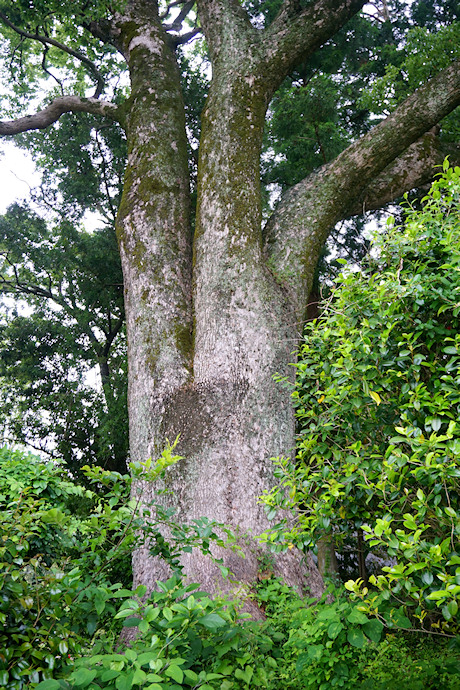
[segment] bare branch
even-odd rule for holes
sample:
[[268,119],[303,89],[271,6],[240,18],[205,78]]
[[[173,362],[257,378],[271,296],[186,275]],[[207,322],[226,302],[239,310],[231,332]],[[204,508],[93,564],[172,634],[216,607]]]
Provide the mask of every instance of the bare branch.
[[10,28],[24,39],[29,39],[37,41],[41,43],[45,46],[53,46],[69,55],[74,57],[87,66],[97,83],[96,89],[93,97],[97,98],[102,94],[104,87],[104,79],[93,62],[83,54],[50,37],[44,36],[37,33],[30,33],[13,24],[4,13],[0,11],[0,19]]
[[61,80],[56,77],[53,73],[48,70],[46,63],[47,54],[49,50],[49,49],[47,45],[45,45],[44,48],[42,58],[42,62],[41,64],[43,71],[56,81],[60,88],[61,94],[64,95],[64,90],[63,85]]
[[102,354],[104,357],[108,357],[113,342],[118,334],[121,330],[125,321],[124,316],[117,320],[114,326],[111,325],[109,320],[109,333],[106,334],[106,341],[104,346],[102,350]]
[[190,0],[184,4],[181,10],[175,20],[170,24],[164,24],[163,27],[166,31],[173,31],[177,32],[182,29],[182,25],[187,16],[191,11],[195,4],[195,0]]
[[175,0],[175,1],[168,4],[164,12],[160,13],[158,18],[162,21],[168,17],[172,9],[181,5],[184,3],[184,0]]
[[117,211],[114,207],[111,196],[110,192],[110,188],[109,177],[107,171],[108,166],[102,144],[100,140],[99,133],[96,129],[95,136],[96,143],[102,162],[102,176],[107,200],[113,221],[115,221]]
[[8,281],[4,276],[0,276],[0,293],[12,294],[12,293],[33,295],[50,299],[59,303],[56,297],[51,290],[47,290],[41,286],[22,282],[18,273],[17,267],[14,263],[10,261],[7,255],[3,254],[3,257],[12,270],[14,275],[14,279]]
[[201,28],[197,26],[189,32],[178,36],[172,37],[173,44],[177,47],[178,45],[182,45],[187,43],[200,33],[201,33]]
[[123,119],[119,107],[109,102],[101,101],[96,98],[83,98],[76,96],[65,96],[53,100],[48,106],[34,114],[22,117],[15,120],[0,122],[0,136],[12,136],[27,131],[40,129],[44,129],[59,119],[62,114],[69,112],[85,112],[96,115],[104,116],[122,123]]

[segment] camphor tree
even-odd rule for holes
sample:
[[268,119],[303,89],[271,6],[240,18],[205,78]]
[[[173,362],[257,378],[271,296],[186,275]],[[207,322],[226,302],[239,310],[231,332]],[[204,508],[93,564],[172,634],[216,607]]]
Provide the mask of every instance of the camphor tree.
[[[128,342],[130,453],[134,462],[157,456],[168,440],[180,436],[178,449],[184,459],[169,471],[168,484],[179,518],[193,519],[204,514],[230,525],[240,534],[245,560],[230,552],[224,559],[238,581],[246,584],[256,579],[259,551],[250,537],[267,528],[265,513],[257,498],[273,483],[271,457],[286,454],[294,447],[294,416],[289,392],[273,380],[274,373],[290,376],[313,273],[322,245],[337,222],[367,208],[376,208],[430,177],[440,157],[435,133],[429,131],[460,103],[459,63],[453,61],[414,91],[389,116],[331,160],[287,191],[263,228],[260,177],[260,155],[267,108],[275,92],[294,65],[310,57],[365,6],[364,0],[284,0],[266,18],[248,10],[256,5],[232,0],[160,3],[153,0],[129,0],[115,4],[101,0],[66,2],[0,2],[4,41],[13,66],[22,59],[23,79],[12,85],[14,107],[36,94],[37,73],[43,65],[51,74],[54,60],[58,91],[48,93],[44,107],[31,115],[16,107],[15,118],[0,124],[0,135],[10,136],[56,124],[64,113],[87,113],[120,123],[126,132],[128,157],[123,193],[117,216],[117,233],[123,269]],[[213,76],[202,116],[198,164],[196,220],[192,234],[186,121],[176,49],[202,30],[205,37]],[[299,554],[293,550],[274,556],[273,570],[291,584],[307,584],[314,595],[322,589],[321,580],[311,560],[302,565]],[[134,553],[134,580],[150,587],[167,573],[143,548]],[[185,554],[187,572],[212,591],[219,587],[214,566],[200,554]],[[105,91],[104,78],[117,77],[125,66],[130,84],[127,97],[109,85]],[[148,503],[152,489],[146,484],[142,498]],[[89,78],[94,80],[94,94],[87,90]],[[186,18],[197,24],[182,30]]]

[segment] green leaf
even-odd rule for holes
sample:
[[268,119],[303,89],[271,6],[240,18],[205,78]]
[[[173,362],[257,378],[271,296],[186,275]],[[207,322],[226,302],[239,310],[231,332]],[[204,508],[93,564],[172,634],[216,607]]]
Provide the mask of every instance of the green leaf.
[[62,640],[59,642],[58,649],[61,655],[63,655],[67,653],[68,651],[68,644],[66,640]]
[[210,613],[200,618],[198,622],[206,628],[212,631],[216,630],[220,627],[224,626],[227,622],[218,614],[214,613]]
[[147,587],[144,585],[139,585],[134,592],[134,593],[139,599],[143,599],[147,591]]
[[70,677],[74,685],[78,687],[87,687],[93,680],[97,674],[96,670],[84,668],[80,668],[73,672]]
[[135,617],[131,617],[126,619],[123,621],[123,626],[126,627],[137,627],[141,621],[143,619]]
[[363,625],[362,629],[367,637],[371,640],[376,643],[380,642],[381,637],[384,627],[383,623],[377,619],[373,619]]
[[339,634],[344,627],[342,623],[339,621],[333,621],[328,627],[328,637],[331,639],[335,639]]
[[187,680],[191,681],[190,685],[191,684],[196,684],[198,680],[198,675],[193,671],[189,669],[188,669],[184,671],[184,675]]
[[142,669],[138,668],[137,668],[134,673],[133,681],[133,685],[139,684],[142,685],[145,681],[147,677],[147,675]]
[[317,618],[319,620],[329,620],[337,618],[337,611],[335,607],[333,606],[328,606],[319,611]]
[[[40,682],[35,688],[35,690],[60,690],[61,686],[58,680],[50,679],[46,680]],[[0,682],[5,688],[7,683],[8,678],[6,678],[6,681],[2,675],[4,673],[8,672],[0,672]]]
[[150,651],[148,652],[144,652],[140,654],[139,655],[137,659],[138,664],[141,666],[149,665],[151,661],[155,661],[158,657],[158,655],[157,651]]
[[408,629],[412,628],[410,620],[404,614],[402,610],[396,610],[393,614],[393,619],[396,626],[403,629]]
[[101,681],[104,682],[104,683],[114,679],[115,678],[120,674],[120,671],[112,669],[106,669],[101,675]]
[[427,571],[427,572],[422,573],[421,580],[422,578],[422,582],[428,586],[429,586],[432,584],[433,580],[433,575],[431,572]]
[[357,628],[352,628],[354,629],[349,630],[347,634],[347,638],[349,643],[353,646],[358,648],[362,648],[365,643],[365,638],[362,630]]
[[308,653],[303,653],[299,655],[299,656],[296,663],[296,670],[298,673],[302,672],[305,667],[311,664],[312,660],[309,655]]
[[358,608],[354,608],[347,617],[347,620],[351,623],[355,624],[359,624],[361,625],[366,623],[370,621],[369,620],[365,614],[357,609]]
[[141,621],[138,626],[139,632],[144,634],[148,632],[150,628],[149,623],[145,620],[141,620]]
[[171,678],[180,684],[182,683],[184,675],[182,669],[178,666],[174,664],[172,664],[166,668],[164,674],[165,672],[165,675]]
[[115,682],[115,686],[117,690],[131,690],[133,685],[134,677],[134,671],[127,672],[129,673],[119,675]]
[[248,665],[244,669],[236,669],[235,672],[235,677],[241,680],[242,680],[249,685],[251,681],[254,671],[253,667],[252,667]]
[[62,511],[56,508],[52,508],[42,514],[41,518],[44,523],[49,524],[54,524],[61,525],[67,522],[68,518]]
[[375,391],[370,390],[369,393],[370,397],[375,401],[377,405],[380,405],[382,401],[380,395]]
[[451,616],[453,617],[457,614],[458,610],[458,605],[456,601],[454,599],[447,604],[447,608]]
[[313,645],[308,645],[307,652],[308,656],[310,660],[317,660],[321,659],[321,658],[324,653],[325,648],[323,644],[311,644]]

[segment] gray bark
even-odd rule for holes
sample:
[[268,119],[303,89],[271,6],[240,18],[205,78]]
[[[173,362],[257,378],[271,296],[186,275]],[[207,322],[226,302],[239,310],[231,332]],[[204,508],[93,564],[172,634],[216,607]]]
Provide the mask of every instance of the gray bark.
[[[274,271],[290,288],[295,299],[298,318],[302,318],[320,251],[332,228],[339,221],[352,215],[361,201],[363,193],[372,188],[373,181],[383,173],[386,201],[390,200],[388,193],[392,188],[394,198],[411,189],[411,185],[423,165],[425,169],[432,170],[433,162],[431,141],[407,154],[407,149],[460,103],[460,62],[455,61],[404,101],[395,111],[367,134],[344,150],[336,159],[290,189],[281,200],[265,229],[265,253],[267,261]],[[395,162],[402,155],[402,164],[411,158],[415,169],[416,151],[422,163],[413,175],[402,174]],[[393,168],[393,186],[387,174]]]
[[84,98],[77,96],[65,96],[54,99],[50,105],[34,114],[25,116],[16,120],[0,122],[0,136],[10,136],[24,132],[39,129],[45,129],[58,120],[64,113],[71,112],[85,112],[110,118],[114,120],[122,121],[122,114],[116,105],[93,97],[89,98]]

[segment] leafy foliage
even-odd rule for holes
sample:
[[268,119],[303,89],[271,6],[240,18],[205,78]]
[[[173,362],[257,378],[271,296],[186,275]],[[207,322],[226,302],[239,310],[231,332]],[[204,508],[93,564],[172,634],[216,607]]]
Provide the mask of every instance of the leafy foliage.
[[0,455],[0,502],[2,510],[0,561],[0,616],[2,623],[0,638],[0,671],[3,687],[15,690],[59,673],[67,663],[67,656],[77,654],[88,637],[92,637],[96,629],[113,616],[116,610],[109,601],[121,586],[116,580],[123,572],[128,585],[130,580],[129,557],[133,539],[133,515],[126,503],[126,488],[118,484],[105,497],[69,481],[58,466],[44,463],[34,456],[2,449]]
[[[146,526],[134,502],[127,503],[128,481],[99,467],[85,470],[94,487],[89,489],[71,483],[59,467],[18,451],[0,449],[0,503],[2,509],[0,599],[0,681],[6,690],[69,690],[75,688],[172,690],[183,687],[226,690],[260,687],[268,690],[331,687],[355,688],[372,678],[384,682],[388,660],[404,658],[404,668],[417,668],[428,689],[435,673],[446,681],[445,687],[454,690],[454,665],[459,663],[456,651],[436,647],[436,662],[427,662],[433,646],[423,646],[423,653],[400,637],[383,638],[383,624],[362,611],[362,602],[348,602],[340,591],[332,590],[319,602],[304,598],[272,576],[258,583],[250,597],[266,612],[264,623],[250,621],[235,603],[210,597],[196,584],[183,581],[179,559],[181,551],[197,547],[209,551],[211,543],[225,545],[214,524],[199,519],[193,526],[178,525],[169,513],[154,505],[157,521]],[[137,539],[148,538],[155,554],[168,560],[173,576],[149,594],[144,586],[131,591],[127,558]],[[131,467],[136,480],[161,478],[178,459],[170,445],[156,462]],[[120,627],[138,633],[127,647],[119,637]],[[165,525],[172,539],[165,540],[159,531]]]
[[[460,169],[447,167],[424,200],[422,212],[409,209],[405,228],[388,225],[387,232],[376,238],[377,259],[370,259],[366,271],[341,275],[334,295],[317,321],[307,325],[305,342],[302,347],[294,396],[299,427],[298,464],[285,459],[278,460],[279,487],[263,498],[272,517],[280,506],[299,510],[295,526],[286,532],[281,524],[268,538],[275,544],[282,538],[309,548],[326,534],[331,534],[339,548],[346,534],[351,539],[360,528],[366,533],[366,547],[371,553],[388,554],[394,564],[383,567],[384,574],[369,579],[379,593],[371,594],[357,583],[347,583],[348,588],[365,598],[368,612],[378,614],[385,601],[394,597],[407,607],[406,613],[421,626],[439,626],[446,631],[455,631],[460,590],[459,515],[460,441],[458,423],[459,330],[460,198]],[[399,625],[390,611],[382,617],[387,625]],[[407,617],[402,627],[412,625]]]
[[[85,233],[67,221],[49,225],[25,206],[13,205],[0,220],[0,289],[5,315],[0,326],[0,374],[1,422],[6,437],[17,442],[27,443],[64,459],[74,471],[88,462],[97,463],[124,472],[126,468],[127,444],[126,373],[124,325],[123,284],[119,255],[113,230],[109,227],[92,233]],[[92,369],[100,378],[99,390],[87,382]]]
[[[176,524],[171,511],[155,503],[147,507],[156,518],[147,522],[140,508],[140,498],[129,501],[128,494],[132,479],[98,467],[84,469],[94,488],[88,489],[70,482],[56,465],[42,463],[37,457],[3,449],[0,453],[0,505],[2,509],[0,560],[0,618],[2,626],[0,637],[0,679],[7,690],[17,690],[62,674],[72,660],[101,638],[107,646],[114,642],[120,628],[116,614],[120,598],[132,602],[129,561],[134,544],[148,538],[152,554],[167,560],[177,582],[183,570],[178,557],[182,550],[201,548],[209,554],[211,541],[224,547],[224,538],[217,535],[215,524],[205,519],[198,520],[191,526]],[[149,462],[131,467],[134,480],[153,481],[164,476],[166,469],[180,458],[172,453],[175,446],[168,446],[156,463]],[[213,617],[204,619],[204,627],[213,628]],[[170,535],[168,541],[162,534],[163,527]],[[223,528],[223,534],[231,538],[230,533]],[[128,610],[132,604],[126,603],[123,610]]]
[[126,158],[126,145],[125,134],[117,123],[102,123],[96,118],[87,114],[67,113],[61,117],[58,123],[43,132],[27,132],[15,138],[15,144],[27,151],[32,157],[42,176],[40,187],[32,191],[32,197],[36,205],[58,217],[76,222],[81,221],[86,212],[97,213],[104,223],[113,226],[121,196]]

